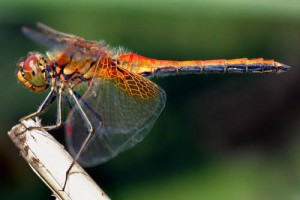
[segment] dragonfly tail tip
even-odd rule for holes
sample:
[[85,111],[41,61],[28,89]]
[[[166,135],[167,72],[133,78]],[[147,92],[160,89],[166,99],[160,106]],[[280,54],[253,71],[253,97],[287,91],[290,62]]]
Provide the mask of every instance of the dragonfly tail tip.
[[283,64],[282,65],[281,69],[284,73],[285,72],[291,69],[291,66],[290,66]]

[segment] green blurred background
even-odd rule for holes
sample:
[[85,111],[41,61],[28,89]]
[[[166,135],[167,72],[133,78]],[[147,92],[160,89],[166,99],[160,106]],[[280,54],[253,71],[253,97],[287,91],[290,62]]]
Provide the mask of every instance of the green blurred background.
[[[153,129],[143,142],[109,162],[98,167],[87,169],[91,175],[111,198],[125,200],[138,199],[165,199],[180,200],[184,199],[233,200],[300,199],[300,105],[300,59],[299,55],[300,39],[300,0],[280,0],[218,0],[206,1],[194,0],[156,1],[152,0],[78,1],[64,0],[30,1],[0,1],[0,85],[2,86],[0,112],[0,199],[52,199],[50,191],[35,175],[22,158],[6,134],[21,117],[35,110],[46,94],[34,94],[18,83],[15,76],[16,64],[19,58],[34,50],[44,52],[45,48],[25,38],[20,31],[20,27],[24,25],[33,27],[37,20],[61,31],[78,35],[93,40],[104,40],[113,46],[122,46],[142,55],[155,58],[177,60],[231,58],[246,57],[250,58],[259,57],[269,58],[293,66],[292,70],[285,74],[223,75],[193,75],[162,78],[152,80],[165,89],[168,96],[167,105]],[[63,138],[63,129],[53,132],[55,137]],[[50,120],[56,114],[50,111],[45,117]]]

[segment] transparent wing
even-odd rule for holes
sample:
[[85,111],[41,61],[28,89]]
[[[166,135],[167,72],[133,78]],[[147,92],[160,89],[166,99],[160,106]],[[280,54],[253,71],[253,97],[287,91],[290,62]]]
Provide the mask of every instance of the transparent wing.
[[36,42],[44,45],[53,49],[63,52],[67,55],[75,52],[82,57],[86,57],[98,59],[100,55],[101,57],[106,55],[104,55],[107,50],[107,46],[104,42],[100,42],[90,41],[85,39],[81,37],[70,34],[63,33],[55,30],[41,23],[37,23],[38,30],[34,30],[27,27],[22,27],[22,32],[29,38]]
[[[80,100],[80,104],[94,127],[93,137],[88,145],[80,157],[79,162],[86,166],[91,166],[103,163],[114,157],[121,152],[132,147],[143,139],[151,129],[156,120],[163,109],[165,104],[166,98],[165,92],[158,86],[149,80],[139,75],[130,72],[123,69],[119,69],[119,75],[110,78],[102,79],[94,79],[88,90]],[[70,112],[66,121],[66,137],[67,145],[72,155],[76,155],[87,135],[87,127],[80,114],[76,105]]]
[[37,28],[38,26],[39,31],[34,30],[27,27],[22,27],[22,31],[25,35],[31,39],[36,42],[52,48],[62,47],[72,43],[74,43],[81,40],[84,41],[84,39],[80,37],[69,34],[66,34],[55,30],[41,23],[37,23]]

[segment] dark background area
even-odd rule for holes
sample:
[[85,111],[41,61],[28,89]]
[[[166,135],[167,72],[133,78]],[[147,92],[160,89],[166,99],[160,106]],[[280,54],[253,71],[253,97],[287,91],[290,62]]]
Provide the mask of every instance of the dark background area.
[[[77,35],[93,40],[104,40],[113,46],[122,46],[138,54],[159,59],[185,60],[200,59],[236,58],[243,57],[252,58],[261,57],[278,61],[292,66],[292,70],[283,74],[242,74],[174,76],[152,80],[165,89],[167,96],[167,105],[152,130],[143,142],[107,163],[87,170],[94,179],[112,199],[189,199],[230,199],[234,200],[261,199],[300,199],[300,105],[300,60],[299,56],[300,38],[300,1],[252,1],[248,0],[206,1],[166,1],[139,1],[135,0],[99,1],[22,1],[15,1],[0,1],[0,78],[1,91],[0,108],[0,193],[1,199],[52,199],[50,191],[33,173],[6,134],[23,116],[34,111],[46,95],[32,93],[17,82],[15,75],[17,61],[31,51],[46,52],[46,48],[34,43],[21,34],[20,28],[24,25],[33,27],[36,21],[42,22],[58,30]],[[55,112],[49,111],[45,117],[46,121],[54,118]],[[53,132],[55,137],[63,138],[63,129]]]

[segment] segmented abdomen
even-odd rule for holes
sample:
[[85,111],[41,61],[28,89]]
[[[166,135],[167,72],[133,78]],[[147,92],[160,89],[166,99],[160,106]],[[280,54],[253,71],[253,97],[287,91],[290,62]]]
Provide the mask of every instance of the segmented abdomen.
[[280,63],[273,60],[266,60],[262,58],[252,59],[243,58],[226,60],[225,59],[215,60],[203,60],[181,61],[156,60],[154,59],[148,58],[134,54],[127,54],[119,57],[118,59],[123,64],[121,65],[129,70],[147,77],[158,76],[164,76],[180,74],[190,74],[213,73],[278,73],[287,71],[290,67],[286,65]]

